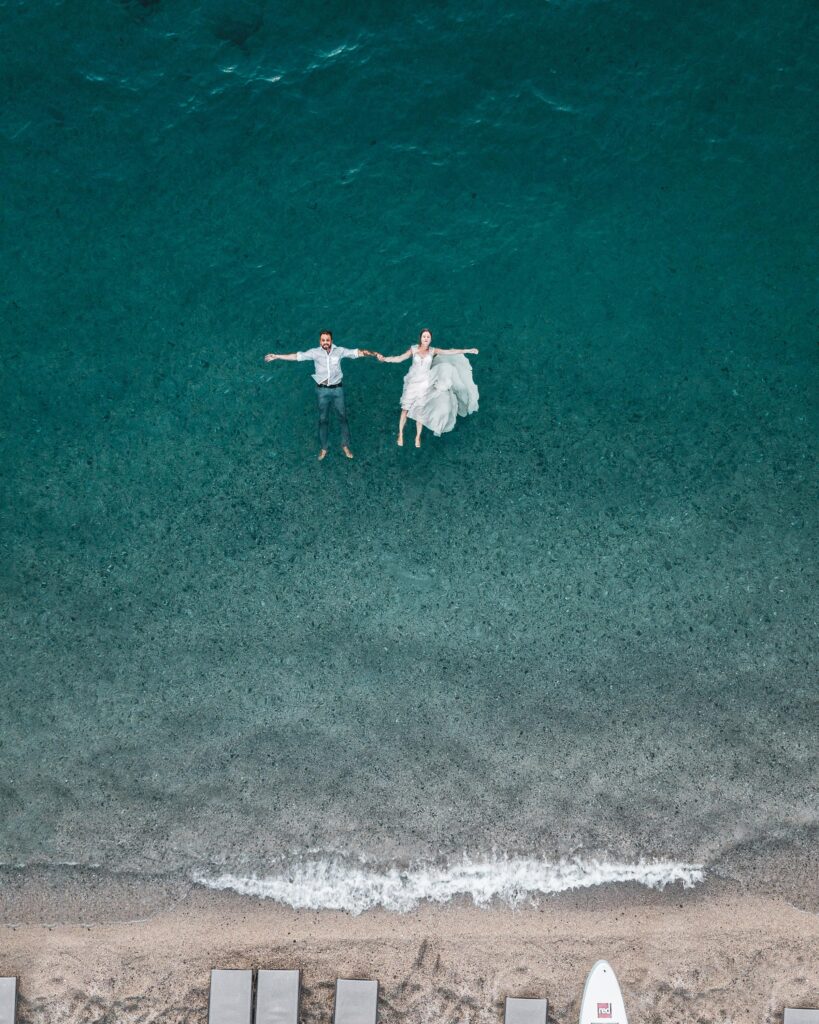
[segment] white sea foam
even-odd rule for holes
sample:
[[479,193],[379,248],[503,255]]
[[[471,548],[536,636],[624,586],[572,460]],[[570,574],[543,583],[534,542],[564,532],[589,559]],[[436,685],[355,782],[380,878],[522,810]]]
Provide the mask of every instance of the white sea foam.
[[410,911],[423,901],[443,903],[460,896],[470,897],[480,907],[497,900],[513,906],[532,901],[542,895],[612,883],[635,882],[648,887],[662,889],[668,884],[681,883],[686,889],[704,880],[704,869],[701,865],[662,860],[643,860],[634,863],[580,858],[551,861],[534,858],[509,857],[478,861],[465,858],[445,865],[421,864],[406,868],[379,869],[338,859],[321,859],[306,861],[263,876],[242,876],[228,873],[217,876],[195,875],[195,882],[212,889],[235,891],[242,894],[275,900],[296,909],[337,909],[357,914],[377,906],[399,912]]

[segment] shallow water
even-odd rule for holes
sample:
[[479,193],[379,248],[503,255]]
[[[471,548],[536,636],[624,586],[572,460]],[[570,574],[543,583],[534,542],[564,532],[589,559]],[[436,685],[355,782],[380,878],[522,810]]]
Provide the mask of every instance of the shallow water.
[[[276,876],[291,866],[366,858],[367,870],[514,857],[708,863],[736,843],[804,842],[817,828],[816,776],[814,291],[816,42],[807,2],[695,5],[571,2],[415,6],[310,4],[291,10],[256,2],[3,5],[3,318],[3,644],[0,667],[0,861],[99,864],[109,870]],[[440,345],[475,345],[481,411],[418,452],[393,445],[403,367],[347,363],[346,386],[356,460],[316,461],[314,400],[306,366],[262,363],[263,353],[309,347],[328,325],[339,343],[400,351],[428,324]]]

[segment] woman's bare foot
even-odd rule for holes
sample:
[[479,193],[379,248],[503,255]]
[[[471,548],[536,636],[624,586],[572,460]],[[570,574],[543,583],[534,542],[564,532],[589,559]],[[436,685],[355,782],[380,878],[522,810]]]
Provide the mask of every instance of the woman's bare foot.
[[415,445],[416,449],[421,447],[421,440],[420,436],[417,436],[415,440]]
[[345,456],[349,459],[353,459],[354,457],[352,452],[348,446],[342,446],[342,450]]
[[321,449],[318,455],[318,460],[321,461],[325,458],[327,454],[327,450],[325,449]]
[[400,433],[397,438],[397,442],[396,442],[398,446],[402,446],[404,445],[404,441],[403,437]]

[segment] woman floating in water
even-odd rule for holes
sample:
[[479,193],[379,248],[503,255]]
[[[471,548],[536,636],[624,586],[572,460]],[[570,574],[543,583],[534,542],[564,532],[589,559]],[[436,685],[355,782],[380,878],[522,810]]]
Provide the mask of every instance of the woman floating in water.
[[477,411],[479,395],[466,354],[478,355],[478,349],[440,349],[431,347],[432,336],[430,331],[425,329],[420,334],[419,343],[398,356],[391,357],[377,356],[380,362],[398,363],[411,358],[412,364],[404,379],[397,444],[403,446],[403,432],[408,418],[416,421],[416,447],[420,449],[422,432],[424,425],[436,435],[452,430],[458,415],[465,416]]

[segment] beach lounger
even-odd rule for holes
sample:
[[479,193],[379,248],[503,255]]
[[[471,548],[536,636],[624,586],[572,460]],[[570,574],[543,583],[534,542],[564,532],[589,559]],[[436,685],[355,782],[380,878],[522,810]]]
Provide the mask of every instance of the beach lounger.
[[548,1001],[544,999],[518,998],[507,997],[506,1001],[504,1023],[509,1024],[546,1024],[548,1009]]
[[5,977],[0,979],[0,1024],[15,1024],[16,1020],[17,1000],[17,977]]
[[255,1024],[298,1024],[300,993],[300,972],[296,970],[259,970],[257,977]]
[[378,981],[369,981],[338,979],[336,985],[334,1024],[376,1024],[377,1020],[378,986]]
[[214,969],[211,973],[208,1020],[208,1024],[251,1024],[251,1015],[253,976],[252,970],[224,970]]
[[784,1020],[783,1024],[819,1024],[819,1009],[795,1008],[785,1008],[784,1013]]

